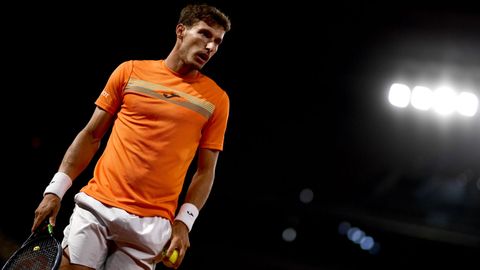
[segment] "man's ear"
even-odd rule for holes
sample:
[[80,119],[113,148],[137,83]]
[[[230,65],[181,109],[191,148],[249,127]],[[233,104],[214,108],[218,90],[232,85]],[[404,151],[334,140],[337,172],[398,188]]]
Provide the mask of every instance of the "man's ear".
[[185,25],[181,24],[178,24],[176,27],[176,35],[178,39],[182,39],[184,35],[186,29]]

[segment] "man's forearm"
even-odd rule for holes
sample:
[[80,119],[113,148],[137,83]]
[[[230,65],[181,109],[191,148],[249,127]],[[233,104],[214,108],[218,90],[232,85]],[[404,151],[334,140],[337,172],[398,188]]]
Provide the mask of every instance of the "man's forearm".
[[64,156],[60,166],[59,171],[63,172],[69,175],[73,181],[88,165],[99,148],[100,140],[95,140],[83,129],[76,137],[72,143],[67,150]]
[[214,179],[214,172],[209,172],[201,173],[197,172],[193,177],[185,198],[185,202],[194,204],[199,210],[203,207],[207,200],[211,191],[213,185]]

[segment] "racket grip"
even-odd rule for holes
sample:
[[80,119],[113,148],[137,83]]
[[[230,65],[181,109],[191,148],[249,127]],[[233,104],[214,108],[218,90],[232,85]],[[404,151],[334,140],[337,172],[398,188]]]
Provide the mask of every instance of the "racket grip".
[[47,226],[48,232],[49,234],[53,234],[53,225],[51,225],[50,222]]

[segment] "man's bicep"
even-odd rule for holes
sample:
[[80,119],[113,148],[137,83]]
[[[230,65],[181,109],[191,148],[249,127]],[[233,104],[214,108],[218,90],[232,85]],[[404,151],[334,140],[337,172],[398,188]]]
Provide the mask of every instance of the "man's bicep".
[[111,126],[113,121],[114,117],[112,114],[97,106],[95,109],[93,114],[86,126],[85,129],[94,139],[100,139],[104,136]]
[[198,169],[204,169],[206,170],[211,169],[215,169],[219,154],[219,150],[210,149],[206,148],[200,148],[198,154]]

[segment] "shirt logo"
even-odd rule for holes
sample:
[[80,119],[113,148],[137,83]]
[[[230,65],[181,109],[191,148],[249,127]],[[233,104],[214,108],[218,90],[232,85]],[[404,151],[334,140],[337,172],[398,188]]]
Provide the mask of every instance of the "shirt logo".
[[164,97],[169,99],[175,97],[181,97],[177,94],[173,93],[163,93],[163,95]]

